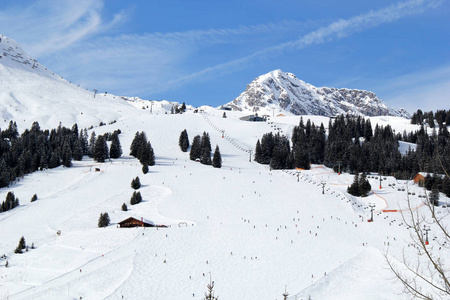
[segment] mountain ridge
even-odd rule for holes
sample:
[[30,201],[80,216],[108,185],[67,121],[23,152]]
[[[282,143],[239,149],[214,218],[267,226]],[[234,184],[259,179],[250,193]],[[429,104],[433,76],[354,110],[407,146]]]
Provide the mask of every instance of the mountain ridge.
[[344,88],[320,87],[316,87],[299,79],[292,73],[287,73],[278,69],[258,77],[248,84],[246,90],[235,99],[225,105],[235,110],[256,113],[270,114],[276,111],[283,114],[302,115],[318,115],[331,117],[341,114],[350,114],[368,116],[398,116],[406,118],[410,118],[409,113],[403,109],[396,109],[388,106],[372,92],[363,90],[350,89]]

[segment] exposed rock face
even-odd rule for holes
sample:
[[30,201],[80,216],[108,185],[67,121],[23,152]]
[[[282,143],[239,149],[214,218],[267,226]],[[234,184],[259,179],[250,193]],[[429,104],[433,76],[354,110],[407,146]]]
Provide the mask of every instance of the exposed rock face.
[[410,116],[405,110],[391,108],[387,106],[373,93],[368,91],[331,88],[325,87],[318,88],[299,79],[293,73],[285,73],[280,70],[276,70],[261,76],[252,81],[247,87],[246,91],[227,105],[234,110],[265,113],[272,112],[273,109],[279,112],[287,112],[296,115],[312,115],[333,116],[341,114],[349,114],[369,116],[381,116],[385,115],[409,118]]

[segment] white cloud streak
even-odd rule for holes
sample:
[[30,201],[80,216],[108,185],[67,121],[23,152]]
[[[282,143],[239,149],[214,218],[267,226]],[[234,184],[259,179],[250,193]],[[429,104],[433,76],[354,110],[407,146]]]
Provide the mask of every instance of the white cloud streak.
[[4,11],[0,11],[0,27],[5,35],[13,34],[12,38],[18,41],[29,53],[38,58],[47,56],[58,52],[70,47],[75,43],[92,36],[96,34],[102,33],[123,21],[126,16],[123,12],[115,15],[110,22],[103,22],[101,15],[101,11],[103,8],[103,2],[95,0],[80,0],[76,1],[64,0],[39,0],[34,2],[29,6],[25,8],[21,7],[12,7]]
[[450,65],[446,65],[441,67],[425,71],[415,72],[392,78],[389,78],[382,82],[378,82],[376,88],[379,94],[385,101],[398,107],[401,107],[412,113],[419,109],[426,110],[449,109],[450,97]]
[[342,19],[304,35],[295,40],[266,48],[246,56],[231,61],[206,68],[202,70],[169,82],[169,86],[174,86],[183,85],[200,78],[214,74],[223,73],[229,73],[243,68],[251,62],[261,58],[280,54],[286,51],[297,51],[312,45],[328,42],[344,38],[353,34],[359,32],[384,24],[392,22],[405,17],[422,13],[427,9],[438,7],[442,2],[441,0],[412,0],[401,2],[381,9],[356,16],[349,19]]

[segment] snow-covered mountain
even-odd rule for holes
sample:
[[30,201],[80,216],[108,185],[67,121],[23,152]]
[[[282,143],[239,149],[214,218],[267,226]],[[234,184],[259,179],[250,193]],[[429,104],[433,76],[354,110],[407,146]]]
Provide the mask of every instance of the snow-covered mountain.
[[65,126],[71,126],[75,123],[82,127],[88,127],[97,125],[101,122],[108,123],[128,115],[133,114],[137,111],[136,107],[119,97],[102,92],[94,96],[93,92],[69,82],[51,71],[23,51],[18,43],[7,37],[0,35],[0,127],[5,128],[10,119],[16,121],[21,129],[29,128],[33,121],[38,121],[43,128],[56,128],[60,122]]
[[[280,299],[286,287],[290,295],[289,300],[312,299],[330,300],[341,299],[410,299],[408,295],[401,294],[402,284],[392,282],[392,274],[387,268],[384,253],[396,260],[416,258],[417,249],[410,247],[410,233],[400,213],[392,212],[405,207],[406,192],[412,192],[411,201],[420,213],[427,212],[419,196],[425,192],[411,181],[401,181],[389,176],[383,176],[383,189],[378,189],[379,178],[371,175],[368,179],[376,189],[366,198],[354,197],[346,192],[354,177],[350,174],[338,174],[322,165],[313,165],[310,171],[274,170],[249,160],[249,152],[264,133],[277,131],[289,134],[299,122],[299,116],[273,117],[270,122],[245,122],[240,119],[246,113],[238,111],[227,112],[225,119],[222,111],[206,106],[197,113],[190,109],[184,114],[166,114],[176,103],[165,101],[149,101],[101,93],[96,95],[57,76],[24,53],[14,41],[0,36],[0,127],[10,120],[17,121],[21,132],[37,120],[42,127],[53,128],[61,122],[66,126],[72,126],[76,121],[81,128],[103,122],[108,124],[88,131],[100,135],[120,129],[123,157],[100,164],[85,156],[82,161],[73,161],[73,166],[42,170],[24,176],[6,188],[0,189],[0,202],[12,191],[20,201],[20,206],[0,214],[0,299],[66,300],[85,299],[128,299],[177,300],[198,299],[202,297],[211,278],[215,281],[214,292],[222,299]],[[186,129],[191,139],[208,131],[212,146],[219,146],[224,163],[219,170],[190,160],[188,153],[181,151],[178,145],[180,132]],[[143,174],[140,162],[128,153],[136,131],[144,131],[154,149],[156,162],[147,174]],[[384,116],[370,118],[373,125],[391,125],[397,132],[417,130],[418,126],[403,118]],[[170,226],[166,228],[117,228],[118,223],[132,216]],[[136,176],[140,176],[142,203],[129,205],[133,191],[129,184]],[[99,214],[106,212],[111,216],[111,226],[97,228]],[[22,235],[30,249],[21,254],[13,253]],[[328,123],[329,118],[322,116],[304,116],[315,124]],[[445,247],[437,253],[445,260],[450,258],[449,250]],[[371,215],[368,204],[375,204],[374,222],[366,222]],[[437,206],[436,213],[445,215],[447,208]],[[431,247],[439,248],[438,239],[429,243]],[[436,224],[429,224],[433,234],[438,231]],[[405,151],[411,146],[404,143],[399,146]],[[450,203],[449,198],[441,197],[440,201]],[[122,210],[123,203],[128,204],[128,210]],[[39,198],[31,202],[34,193]]]
[[310,115],[333,116],[341,114],[352,114],[368,116],[396,116],[408,118],[411,116],[403,109],[395,109],[389,107],[372,92],[361,90],[339,89],[335,88],[323,87],[318,88],[299,79],[293,73],[286,73],[280,70],[276,70],[260,76],[252,81],[247,87],[246,91],[227,105],[234,110],[242,111],[255,112],[262,114],[271,114],[275,112],[286,114],[301,115]]

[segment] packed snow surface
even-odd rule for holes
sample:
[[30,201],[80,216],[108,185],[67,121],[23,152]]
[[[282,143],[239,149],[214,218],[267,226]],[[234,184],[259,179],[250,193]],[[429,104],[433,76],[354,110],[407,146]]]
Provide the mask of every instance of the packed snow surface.
[[[121,128],[120,138],[125,154],[123,158],[100,164],[87,158],[70,168],[60,168],[36,172],[0,192],[0,199],[5,199],[7,191],[13,191],[20,200],[20,207],[0,214],[1,241],[0,248],[7,256],[9,268],[0,268],[0,294],[2,298],[17,299],[80,299],[182,299],[202,299],[210,276],[215,283],[215,293],[224,299],[281,299],[286,284],[292,299],[384,299],[406,299],[399,285],[391,282],[392,277],[382,255],[388,248],[391,255],[400,255],[402,248],[408,245],[409,234],[398,213],[381,213],[382,209],[399,209],[406,198],[406,193],[392,186],[408,187],[419,195],[423,191],[409,182],[398,181],[387,176],[380,190],[378,178],[370,178],[374,193],[360,200],[344,192],[353,179],[349,174],[338,175],[324,166],[316,165],[309,171],[270,171],[268,167],[249,161],[248,149],[252,149],[257,139],[264,133],[274,129],[267,122],[257,123],[240,121],[238,113],[230,112],[228,118],[222,118],[222,112],[205,106],[203,113],[140,115],[109,125],[93,128],[99,134]],[[179,149],[178,136],[186,127],[191,141],[194,135],[209,132],[213,146],[220,145],[224,167],[217,169],[188,160],[188,154]],[[156,153],[156,163],[145,176],[137,160],[126,154],[136,131],[145,131]],[[169,228],[117,228],[117,223],[131,216],[142,217]],[[128,204],[133,191],[129,183],[137,176],[141,177],[143,202],[133,206]],[[20,255],[12,253],[22,235],[37,248]],[[271,119],[286,131],[299,121],[297,117]],[[113,223],[106,228],[97,228],[98,216],[107,211]],[[375,222],[369,223],[369,203],[376,203]],[[32,204],[29,199],[36,193],[39,199]],[[122,203],[128,203],[127,213],[121,210]],[[317,122],[323,117],[310,117]]]

